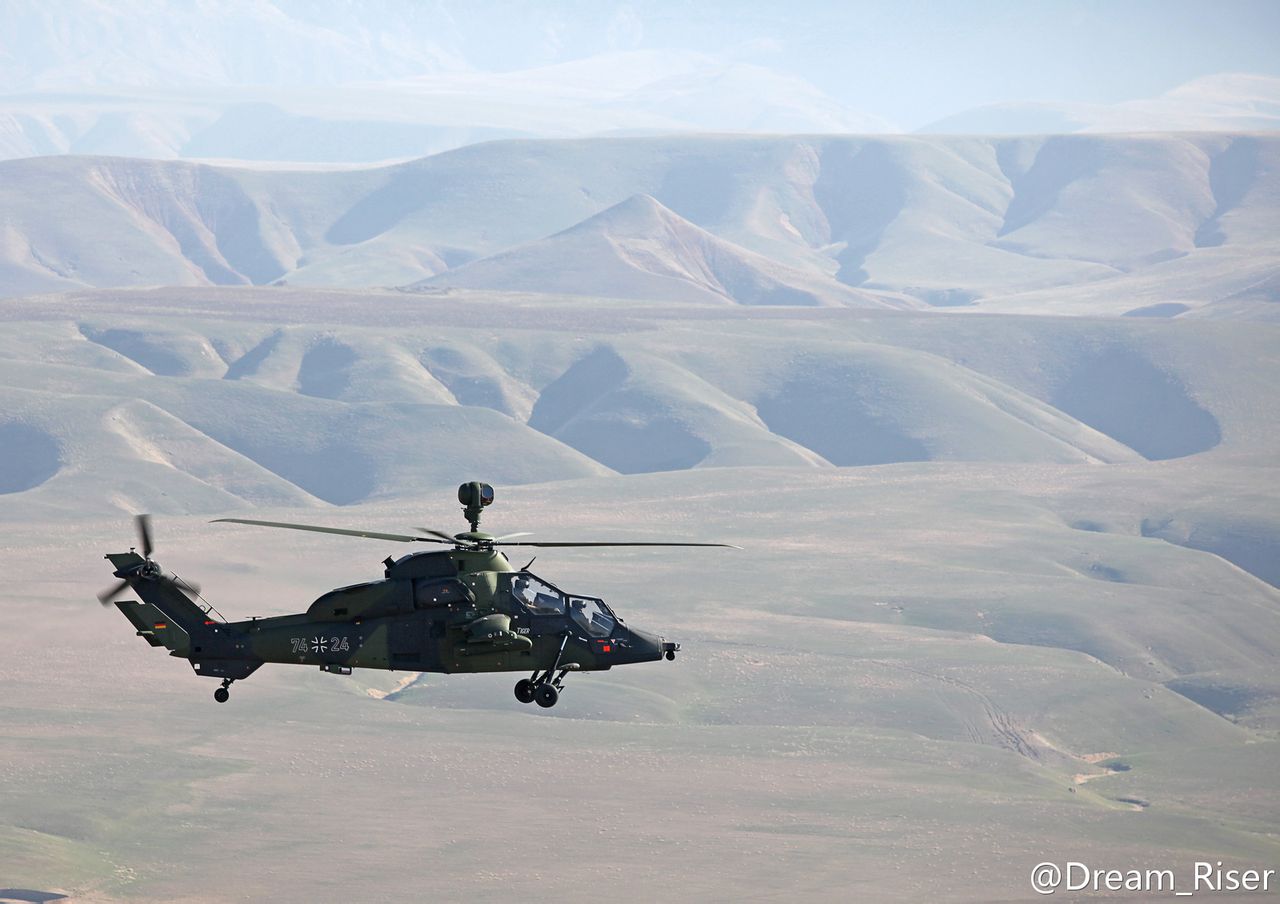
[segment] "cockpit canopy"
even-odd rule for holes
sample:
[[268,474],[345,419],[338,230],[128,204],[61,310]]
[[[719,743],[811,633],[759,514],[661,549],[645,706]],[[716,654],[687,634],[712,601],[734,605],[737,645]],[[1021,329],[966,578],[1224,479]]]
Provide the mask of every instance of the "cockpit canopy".
[[535,616],[563,617],[567,615],[584,631],[590,636],[603,638],[611,636],[619,620],[602,599],[567,594],[545,581],[526,571],[501,575],[509,583],[507,588],[516,604],[522,606]]
[[535,614],[544,615],[566,615],[566,596],[555,587],[527,572],[520,572],[512,575],[510,591],[514,599]]

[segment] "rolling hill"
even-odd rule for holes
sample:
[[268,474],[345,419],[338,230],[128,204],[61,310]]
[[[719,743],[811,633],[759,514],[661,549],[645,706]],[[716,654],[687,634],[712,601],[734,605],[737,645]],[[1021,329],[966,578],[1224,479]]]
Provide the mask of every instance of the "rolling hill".
[[[1252,324],[1008,317],[944,318],[928,312],[690,304],[580,300],[549,304],[543,296],[432,295],[225,288],[105,292],[10,301],[0,352],[7,446],[58,452],[4,455],[9,517],[28,517],[30,506],[74,504],[81,510],[209,511],[242,505],[352,503],[426,490],[460,469],[480,467],[504,484],[724,466],[843,467],[901,462],[1032,462],[1065,464],[1264,460],[1273,450],[1276,425],[1274,327]],[[138,486],[125,492],[111,474],[137,474]],[[1245,378],[1234,364],[1242,355],[1253,363]]]
[[715,236],[674,213],[649,196],[640,193],[558,234],[464,265],[413,285],[409,289],[434,287],[528,291],[556,295],[667,300],[684,303],[821,306],[842,305],[878,308],[906,308],[918,306],[909,299],[856,291],[824,275],[788,267]]
[[[1259,135],[1206,134],[997,138],[815,138],[689,137],[550,142],[491,142],[392,167],[334,172],[262,172],[171,162],[46,157],[0,163],[0,200],[6,212],[0,243],[0,284],[8,295],[88,287],[267,284],[361,287],[474,281],[490,289],[517,292],[556,290],[590,277],[623,297],[685,300],[710,287],[712,295],[741,294],[746,301],[851,298],[847,290],[904,294],[930,306],[1031,312],[1270,317],[1276,277],[1280,139]],[[631,237],[607,250],[616,280],[591,271],[598,249],[614,234]],[[663,254],[636,253],[650,228],[667,237]],[[690,248],[692,257],[672,262],[673,243]]]
[[[0,543],[6,554],[0,633],[14,640],[0,660],[0,897],[173,901],[205,888],[247,899],[414,898],[594,900],[606,886],[646,899],[848,899],[851,890],[885,901],[1024,899],[1031,865],[1054,856],[1110,865],[1275,862],[1280,685],[1279,324],[1275,323],[1279,143],[1265,135],[1221,134],[1031,138],[699,137],[484,144],[388,168],[281,172],[109,158],[48,158],[0,163]],[[207,522],[229,515],[377,530],[458,529],[457,483],[489,479],[499,490],[484,526],[545,541],[723,541],[743,549],[545,548],[526,566],[569,590],[605,597],[629,623],[683,643],[678,661],[573,675],[556,710],[532,711],[511,697],[512,677],[262,668],[222,707],[184,663],[156,655],[92,595],[112,579],[102,554],[135,544],[130,515],[155,514],[158,558],[232,618],[298,611],[332,587],[376,579],[409,544]],[[548,780],[550,763],[567,765],[571,782]]]

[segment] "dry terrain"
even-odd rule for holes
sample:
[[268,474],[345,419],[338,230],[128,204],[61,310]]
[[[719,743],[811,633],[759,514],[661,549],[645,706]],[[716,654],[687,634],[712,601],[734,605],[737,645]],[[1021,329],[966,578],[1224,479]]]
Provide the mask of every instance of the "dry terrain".
[[[9,577],[1,599],[0,887],[103,901],[435,899],[577,901],[608,895],[634,899],[1025,900],[1030,867],[1045,859],[1189,869],[1197,858],[1257,866],[1277,863],[1280,597],[1275,326],[1260,322],[955,315],[915,311],[600,300],[475,290],[428,293],[202,287],[88,292],[8,301],[0,313],[0,545]],[[533,530],[540,539],[722,539],[744,550],[543,550],[534,569],[566,587],[604,595],[632,623],[682,640],[679,660],[575,677],[554,711],[520,707],[505,676],[326,675],[297,667],[264,667],[220,707],[187,665],[154,652],[91,596],[111,580],[101,554],[133,545],[128,512],[155,512],[160,558],[231,617],[296,611],[333,586],[376,577],[395,544],[206,523],[233,514],[388,530],[460,525],[452,487],[477,476],[498,485],[493,530]]]

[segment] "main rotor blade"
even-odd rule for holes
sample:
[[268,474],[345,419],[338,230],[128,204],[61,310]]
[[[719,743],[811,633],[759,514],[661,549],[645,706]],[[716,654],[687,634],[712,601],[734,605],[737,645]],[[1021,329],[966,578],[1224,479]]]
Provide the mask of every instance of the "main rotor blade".
[[494,538],[496,541],[504,541],[512,538],[532,535],[532,532],[517,532],[503,535]]
[[743,547],[730,544],[720,543],[678,542],[513,542],[502,542],[494,541],[493,546],[532,547],[677,547],[716,547],[738,549]]
[[409,542],[454,543],[453,539],[443,540],[425,537],[362,530],[334,528],[314,525],[233,518],[226,518],[212,520],[210,523],[233,523],[316,532],[400,542]]
[[144,558],[149,558],[153,550],[153,546],[150,522],[150,516],[147,514],[140,514],[135,516],[135,522],[138,534],[141,542]]
[[455,542],[453,536],[444,532],[424,527],[418,527],[414,529],[423,533],[440,539],[445,542],[451,543]]
[[125,589],[129,587],[129,582],[126,580],[122,580],[115,585],[97,594],[97,598],[103,606],[107,606],[111,605],[113,598]]
[[[435,536],[428,537],[351,529],[334,528],[314,525],[235,518],[215,519],[209,523],[233,523],[316,532],[400,542],[424,542],[455,545],[460,541],[443,533],[424,528],[417,529]],[[620,541],[592,542],[538,542],[534,541],[512,542],[497,539],[491,543],[495,546],[563,547],[716,547],[742,549],[731,544],[688,542],[624,542]],[[510,536],[519,536],[528,534],[511,534]]]

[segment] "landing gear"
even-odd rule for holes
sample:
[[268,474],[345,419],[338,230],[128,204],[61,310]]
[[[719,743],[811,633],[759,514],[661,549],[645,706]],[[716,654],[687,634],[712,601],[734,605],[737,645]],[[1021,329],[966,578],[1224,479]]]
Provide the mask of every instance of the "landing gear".
[[514,690],[515,696],[519,702],[526,704],[535,701],[536,691],[534,683],[531,679],[522,679],[516,683]]
[[514,691],[516,698],[523,703],[536,702],[540,707],[549,708],[555,705],[563,688],[563,680],[568,671],[578,668],[577,663],[571,663],[562,669],[560,665],[568,640],[567,632],[563,637],[555,659],[551,667],[544,672],[534,671],[529,678],[520,680],[515,686]]
[[514,694],[521,703],[536,703],[545,709],[554,706],[558,701],[560,693],[563,689],[563,680],[569,669],[562,669],[557,673],[551,669],[544,672],[534,672],[530,678],[522,679],[515,685]]
[[229,698],[229,687],[232,682],[232,679],[224,679],[221,686],[214,691],[214,698],[216,702],[221,703],[227,702]]

